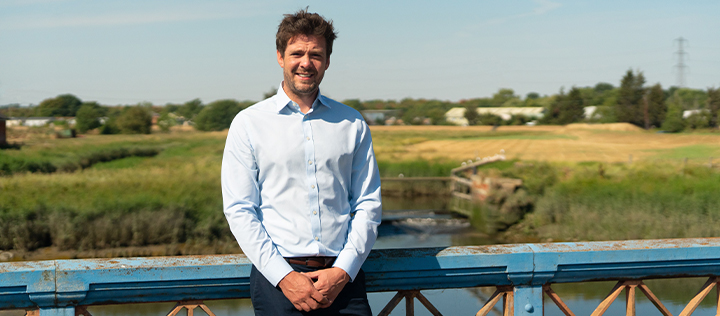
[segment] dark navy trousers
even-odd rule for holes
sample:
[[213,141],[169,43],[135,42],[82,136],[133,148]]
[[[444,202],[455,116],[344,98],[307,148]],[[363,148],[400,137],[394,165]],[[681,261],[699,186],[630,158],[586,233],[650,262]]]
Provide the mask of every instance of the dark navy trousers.
[[[361,269],[353,282],[348,282],[330,307],[307,312],[297,310],[294,306],[285,296],[279,288],[272,285],[253,265],[250,277],[250,285],[251,299],[256,316],[302,316],[345,315],[372,316],[366,293],[364,272]],[[307,272],[319,270],[319,268],[311,267],[302,265],[290,264],[293,269],[298,272]]]

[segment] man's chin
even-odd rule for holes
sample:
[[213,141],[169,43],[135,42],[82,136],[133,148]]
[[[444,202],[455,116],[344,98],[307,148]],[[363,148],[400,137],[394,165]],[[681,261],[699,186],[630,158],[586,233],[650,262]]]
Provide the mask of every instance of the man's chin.
[[302,86],[298,87],[296,84],[292,89],[295,94],[300,95],[308,95],[313,94],[318,91],[318,87],[317,85],[307,86]]

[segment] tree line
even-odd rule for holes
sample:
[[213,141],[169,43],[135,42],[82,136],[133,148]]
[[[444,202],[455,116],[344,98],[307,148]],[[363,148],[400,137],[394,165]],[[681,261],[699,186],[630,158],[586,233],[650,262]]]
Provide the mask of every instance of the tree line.
[[[600,123],[627,122],[646,129],[657,128],[670,132],[677,132],[687,129],[718,127],[718,112],[720,108],[720,88],[709,88],[705,90],[673,87],[664,90],[659,83],[648,87],[643,72],[628,70],[621,79],[618,87],[603,82],[587,87],[572,87],[567,93],[562,87],[556,95],[541,95],[532,91],[522,98],[511,89],[501,88],[489,98],[466,99],[455,102],[431,99],[373,100],[346,99],[341,102],[359,111],[374,110],[388,110],[394,120],[387,121],[367,122],[371,124],[397,124],[418,125],[422,124],[447,125],[445,114],[452,108],[461,107],[465,108],[465,117],[470,125],[516,125],[525,124],[534,119],[517,115],[507,120],[491,114],[479,114],[476,110],[482,107],[544,107],[544,115],[536,123],[561,125],[583,121]],[[0,114],[11,117],[47,116],[76,118],[76,129],[81,133],[97,128],[103,134],[124,133],[149,133],[153,119],[162,131],[168,131],[172,126],[188,122],[201,132],[227,129],[235,115],[255,101],[218,100],[205,105],[199,98],[180,104],[168,104],[161,106],[144,103],[128,106],[102,106],[96,102],[84,102],[69,93],[42,101],[38,106],[24,107],[9,105],[0,107]],[[585,108],[594,105],[595,111],[587,118]],[[685,110],[694,110],[688,118],[682,118]],[[275,94],[274,90],[264,94],[265,99]]]
[[17,105],[2,106],[0,113],[9,117],[75,117],[75,129],[80,133],[85,133],[90,130],[97,129],[100,134],[149,134],[153,123],[157,124],[161,131],[169,131],[172,126],[190,122],[197,129],[203,131],[216,131],[228,128],[236,114],[253,103],[252,101],[218,100],[204,105],[200,99],[196,99],[180,104],[167,104],[163,106],[157,106],[147,102],[143,102],[136,105],[116,106],[103,106],[94,101],[84,102],[72,94],[66,94],[44,100],[37,106],[31,107],[21,107]]

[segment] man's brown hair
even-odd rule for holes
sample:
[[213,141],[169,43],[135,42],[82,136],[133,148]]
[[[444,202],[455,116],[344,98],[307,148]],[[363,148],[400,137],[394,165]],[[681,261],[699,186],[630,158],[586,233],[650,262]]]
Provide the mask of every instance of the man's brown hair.
[[327,58],[332,52],[332,45],[337,36],[332,24],[332,20],[328,21],[316,13],[308,13],[307,8],[300,10],[293,14],[285,14],[283,19],[278,27],[276,38],[276,49],[284,56],[285,50],[288,44],[289,40],[298,35],[304,35],[309,36],[313,35],[323,37],[326,43]]

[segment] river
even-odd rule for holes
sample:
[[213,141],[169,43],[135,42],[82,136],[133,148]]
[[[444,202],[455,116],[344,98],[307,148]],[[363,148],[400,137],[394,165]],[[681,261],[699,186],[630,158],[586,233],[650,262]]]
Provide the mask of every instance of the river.
[[[408,199],[385,197],[383,220],[374,249],[436,247],[490,244],[494,241],[477,233],[465,219],[454,216],[446,211],[447,200],[435,198]],[[422,291],[424,295],[434,304],[443,315],[475,315],[493,291],[492,286],[482,288],[435,290]],[[597,306],[613,287],[616,282],[590,282],[574,284],[554,284],[553,288],[576,315],[590,315]],[[651,280],[645,282],[673,315],[678,315],[687,303],[705,282],[704,278]],[[175,303],[150,303],[146,304],[94,306],[87,309],[93,316],[166,315],[172,309]],[[247,299],[235,300],[205,301],[209,308],[218,316],[239,315],[237,316],[253,315],[251,302]],[[395,292],[367,293],[374,314],[379,313],[393,296]],[[637,290],[637,315],[662,315],[658,310]],[[715,315],[715,302],[711,293],[693,315]],[[624,315],[625,311],[624,295],[620,295],[604,315]],[[546,297],[545,315],[554,316],[563,316],[562,312]],[[416,300],[415,314],[419,316],[432,315]],[[405,303],[400,303],[390,315],[405,315]],[[23,311],[15,312],[0,312],[0,316],[24,315]],[[501,303],[489,315],[501,315]],[[200,310],[195,309],[196,315],[207,315]],[[184,311],[179,315],[185,315]]]

